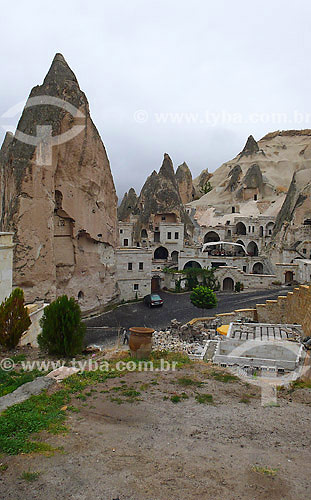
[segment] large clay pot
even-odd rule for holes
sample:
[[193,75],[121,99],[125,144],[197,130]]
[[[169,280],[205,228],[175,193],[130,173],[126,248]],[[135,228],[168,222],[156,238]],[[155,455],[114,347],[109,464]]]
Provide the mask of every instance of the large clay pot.
[[136,359],[145,359],[149,357],[152,349],[152,336],[154,329],[142,327],[133,327],[129,329],[131,333],[130,332],[129,344],[131,356]]

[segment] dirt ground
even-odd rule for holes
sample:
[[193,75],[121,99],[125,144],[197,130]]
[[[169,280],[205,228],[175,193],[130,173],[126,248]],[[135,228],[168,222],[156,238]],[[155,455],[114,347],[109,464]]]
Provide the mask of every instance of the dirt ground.
[[[88,500],[192,500],[196,499],[217,500],[296,500],[311,498],[311,478],[310,421],[311,389],[283,390],[278,397],[279,407],[261,407],[260,389],[238,381],[222,382],[210,376],[203,362],[176,372],[142,373],[133,372],[86,389],[86,401],[74,397],[72,403],[79,411],[68,411],[69,432],[64,435],[41,434],[42,439],[54,446],[62,446],[63,450],[48,456],[37,454],[1,458],[8,466],[7,470],[0,473],[0,498],[7,500],[49,499]],[[39,472],[38,480],[31,482],[19,478],[24,471]],[[213,395],[213,403],[199,404],[194,396],[207,393]],[[181,377],[204,382],[201,386],[182,384],[178,382]],[[121,397],[125,386],[127,390],[140,392],[136,399]],[[170,398],[177,395],[181,396],[181,402],[173,403]]]

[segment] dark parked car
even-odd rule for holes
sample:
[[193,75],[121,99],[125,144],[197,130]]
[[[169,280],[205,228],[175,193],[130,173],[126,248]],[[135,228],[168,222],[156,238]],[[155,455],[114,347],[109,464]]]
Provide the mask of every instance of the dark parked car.
[[163,305],[163,301],[161,297],[157,294],[155,293],[151,293],[153,294],[149,294],[144,297],[144,303],[148,305],[150,307],[157,306],[161,306]]

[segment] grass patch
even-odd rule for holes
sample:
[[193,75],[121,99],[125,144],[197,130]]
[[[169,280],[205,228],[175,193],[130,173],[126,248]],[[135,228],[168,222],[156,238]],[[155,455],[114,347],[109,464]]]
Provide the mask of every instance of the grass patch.
[[268,468],[270,467],[264,467],[255,465],[253,466],[252,467],[252,471],[260,474],[272,477],[275,477],[277,474],[277,470],[279,469]]
[[49,396],[45,392],[37,396],[31,396],[27,401],[13,406],[4,411],[0,416],[0,451],[12,455],[40,451],[51,451],[51,446],[41,443],[30,441],[30,436],[43,430],[53,430],[56,426],[59,432],[65,419],[65,412],[60,409],[68,402],[69,398],[67,391],[61,390]]
[[69,405],[67,408],[67,410],[75,413],[79,413],[80,411],[80,409],[72,405]]
[[202,382],[185,377],[182,377],[178,379],[178,384],[184,386],[193,386],[200,387],[204,384]]
[[141,395],[141,393],[133,389],[128,389],[130,390],[126,390],[122,391],[122,396],[128,397],[131,398],[136,397],[140,395]]
[[21,474],[20,479],[30,482],[32,482],[38,480],[39,476],[40,476],[40,472],[35,472],[25,471]]
[[197,394],[195,397],[195,399],[198,403],[203,404],[212,404],[213,402],[213,396],[210,394]]
[[245,395],[245,396],[242,397],[239,401],[240,403],[249,404],[250,402],[250,397]]
[[5,463],[0,463],[0,472],[4,472],[8,469],[8,465]]
[[170,399],[172,403],[174,403],[175,404],[180,402],[181,400],[181,396],[177,395],[172,395]]
[[182,399],[189,399],[189,396],[184,392],[183,391],[181,395]]
[[23,371],[19,372],[13,370],[8,372],[0,369],[0,397],[13,392],[19,387],[24,384],[32,381],[39,376],[45,375],[45,373],[39,370],[35,370],[28,372]]
[[118,403],[116,404],[121,404],[125,402],[124,400],[123,400],[119,397],[110,397],[110,401],[113,402]]
[[225,383],[237,381],[239,380],[237,376],[231,374],[226,372],[216,371],[212,371],[211,373],[211,377],[218,381]]
[[150,384],[148,383],[144,384],[143,383],[140,387],[140,391],[144,391],[148,390]]
[[195,363],[185,354],[176,352],[162,351],[153,351],[150,356],[150,360],[153,361],[154,368],[159,368],[160,366],[160,360],[163,359],[171,363],[174,362],[176,363],[175,367],[178,369],[182,368],[185,365],[192,365]]
[[294,389],[300,389],[311,388],[311,381],[304,381],[299,379],[292,382],[291,387]]
[[12,358],[11,359],[16,363],[23,361],[27,360],[26,359],[26,355],[24,354],[19,354],[12,356]]
[[76,395],[76,398],[81,400],[82,401],[86,401],[87,398],[86,395],[85,395],[81,393],[81,394]]

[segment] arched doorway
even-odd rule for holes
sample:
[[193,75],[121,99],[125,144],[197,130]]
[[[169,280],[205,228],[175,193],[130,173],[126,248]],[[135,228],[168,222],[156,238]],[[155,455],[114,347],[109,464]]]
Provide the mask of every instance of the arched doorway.
[[234,282],[232,278],[228,277],[223,280],[223,291],[233,291],[234,289]]
[[168,256],[168,250],[164,247],[161,246],[156,249],[154,253],[154,259],[159,260],[167,260]]
[[289,283],[293,281],[293,278],[294,276],[292,271],[286,271],[285,276],[285,283]]
[[218,241],[220,241],[220,236],[214,231],[210,231],[206,233],[204,237],[204,243],[208,243]]
[[254,264],[253,269],[253,274],[263,274],[263,264],[260,262],[258,262]]
[[141,238],[145,239],[148,238],[147,230],[146,229],[142,229],[141,234]]
[[199,262],[193,261],[189,261],[184,265],[184,269],[195,268],[202,268],[202,267]]
[[235,231],[237,235],[246,235],[246,227],[244,223],[240,222],[238,222],[235,227]]
[[[245,255],[245,252],[243,248],[241,247],[235,247],[236,251],[237,254],[243,256]],[[244,245],[242,246],[245,247],[245,245],[243,241],[241,240],[237,240],[236,243],[240,245]]]
[[247,249],[247,251],[249,255],[254,256],[258,256],[258,248],[257,244],[253,241],[252,241],[248,244]]
[[178,263],[178,259],[179,253],[178,251],[173,251],[171,255],[172,260],[174,263]]
[[160,286],[161,280],[159,276],[153,276],[151,282],[151,292],[155,292],[160,291],[161,285]]

